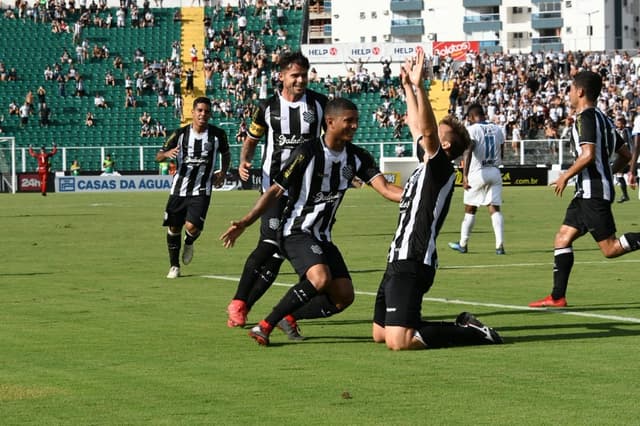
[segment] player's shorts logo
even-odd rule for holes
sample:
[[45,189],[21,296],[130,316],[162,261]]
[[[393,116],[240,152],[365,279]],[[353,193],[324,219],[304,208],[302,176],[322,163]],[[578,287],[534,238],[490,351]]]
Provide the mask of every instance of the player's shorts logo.
[[318,245],[313,244],[310,248],[313,253],[317,255],[322,255],[323,253],[323,252],[322,248]]
[[269,228],[273,230],[277,230],[279,226],[280,222],[281,221],[277,218],[271,218],[270,220],[269,218],[268,224]]

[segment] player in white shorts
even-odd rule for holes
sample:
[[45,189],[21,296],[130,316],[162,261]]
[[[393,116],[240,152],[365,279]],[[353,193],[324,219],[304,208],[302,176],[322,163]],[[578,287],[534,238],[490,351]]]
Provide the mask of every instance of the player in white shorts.
[[503,239],[504,223],[500,207],[502,203],[502,179],[499,167],[502,161],[504,142],[504,135],[500,127],[492,123],[487,122],[483,107],[479,104],[472,104],[469,108],[467,114],[470,123],[467,127],[472,143],[464,156],[463,178],[465,215],[461,225],[460,241],[449,243],[449,247],[461,253],[467,253],[467,244],[475,222],[475,216],[478,206],[488,206],[495,237],[496,254],[501,255],[505,254]]

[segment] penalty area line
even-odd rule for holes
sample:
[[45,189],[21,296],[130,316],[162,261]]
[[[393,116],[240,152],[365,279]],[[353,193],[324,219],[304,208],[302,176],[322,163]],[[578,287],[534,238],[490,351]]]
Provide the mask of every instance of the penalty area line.
[[[569,311],[569,310],[554,308],[531,308],[527,306],[478,302],[455,299],[423,297],[423,301],[450,304],[474,306],[536,312],[543,312],[555,314],[592,318],[623,322],[636,323],[640,324],[640,318],[618,316],[616,315],[608,315],[586,312]],[[226,281],[238,281],[240,277],[235,277],[219,275],[202,275],[203,278],[214,279]],[[375,297],[377,293],[356,290],[355,294]],[[290,287],[294,285],[286,283],[274,282],[273,285],[283,287]]]

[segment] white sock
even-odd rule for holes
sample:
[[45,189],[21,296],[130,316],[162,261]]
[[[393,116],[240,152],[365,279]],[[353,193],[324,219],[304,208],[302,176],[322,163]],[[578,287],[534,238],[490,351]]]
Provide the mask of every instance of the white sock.
[[491,220],[495,236],[496,248],[500,248],[503,244],[503,238],[504,224],[503,217],[502,213],[498,211],[491,215]]
[[462,247],[466,247],[468,241],[470,237],[471,232],[475,223],[475,214],[464,213],[465,215],[462,222],[461,229],[460,242],[459,242]]

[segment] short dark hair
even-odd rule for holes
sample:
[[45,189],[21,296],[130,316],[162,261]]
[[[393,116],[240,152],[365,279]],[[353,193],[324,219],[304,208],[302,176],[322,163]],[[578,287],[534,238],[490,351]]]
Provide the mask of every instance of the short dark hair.
[[596,72],[588,71],[581,71],[574,76],[573,83],[576,87],[583,89],[585,91],[585,95],[588,100],[592,102],[596,102],[599,96],[602,89],[602,76]]
[[468,108],[467,112],[467,116],[470,118],[478,117],[480,118],[484,118],[485,114],[484,109],[482,105],[478,103],[472,103]]
[[212,104],[210,99],[207,97],[202,96],[194,99],[193,104],[193,108],[195,109],[198,104],[202,104],[203,103],[207,105],[211,108]]
[[340,97],[338,97],[331,100],[326,104],[325,109],[325,116],[332,116],[347,110],[358,111],[357,106],[353,102],[348,99]]
[[296,51],[294,52],[287,52],[281,55],[278,64],[280,71],[283,71],[287,69],[293,64],[295,64],[308,71],[310,67],[310,63],[307,57],[304,56],[301,51]]

